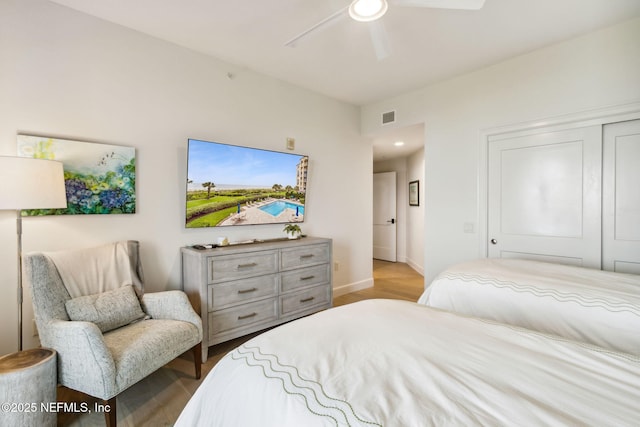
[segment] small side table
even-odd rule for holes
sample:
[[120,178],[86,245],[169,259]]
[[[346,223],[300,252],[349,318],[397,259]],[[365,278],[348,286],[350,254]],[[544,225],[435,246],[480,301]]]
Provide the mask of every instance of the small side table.
[[57,418],[55,407],[50,408],[49,404],[56,401],[57,371],[56,354],[55,350],[43,348],[36,348],[10,354],[0,358],[0,420],[0,426],[56,426]]

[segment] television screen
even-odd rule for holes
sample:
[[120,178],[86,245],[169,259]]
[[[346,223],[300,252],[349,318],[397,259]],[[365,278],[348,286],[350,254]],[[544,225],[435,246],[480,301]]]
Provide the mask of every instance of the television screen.
[[191,228],[303,222],[305,213],[305,198],[307,183],[308,157],[303,155],[288,153],[189,139],[187,156],[186,227]]

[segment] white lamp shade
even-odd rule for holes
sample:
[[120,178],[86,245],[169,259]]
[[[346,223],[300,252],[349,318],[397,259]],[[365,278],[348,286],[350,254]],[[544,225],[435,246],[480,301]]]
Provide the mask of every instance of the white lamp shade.
[[63,164],[57,161],[20,157],[0,156],[0,210],[66,208],[66,194],[64,180]]

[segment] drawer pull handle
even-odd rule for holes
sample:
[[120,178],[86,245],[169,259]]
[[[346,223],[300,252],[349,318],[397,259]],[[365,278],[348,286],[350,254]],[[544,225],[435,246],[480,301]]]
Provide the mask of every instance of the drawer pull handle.
[[315,255],[311,254],[305,254],[307,255],[302,255],[301,254],[300,259],[306,259],[311,258]]
[[300,303],[304,303],[309,302],[315,299],[315,297],[307,297],[309,298],[302,299],[301,298]]
[[310,276],[301,277],[300,280],[303,281],[310,280],[314,278],[316,276],[312,275]]
[[242,294],[249,293],[253,292],[257,290],[258,289],[254,287],[254,288],[239,290],[238,289],[238,294]]
[[253,313],[246,315],[242,316],[238,316],[238,320],[242,320],[254,317],[258,314],[254,312]]
[[253,262],[254,263],[240,264],[237,267],[237,269],[249,268],[252,267],[259,265],[257,263]]

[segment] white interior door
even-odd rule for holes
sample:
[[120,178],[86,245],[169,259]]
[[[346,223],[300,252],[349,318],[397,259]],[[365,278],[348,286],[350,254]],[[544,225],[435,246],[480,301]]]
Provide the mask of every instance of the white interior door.
[[373,258],[389,261],[396,262],[396,172],[387,172],[385,173],[375,173],[373,177]]
[[640,124],[640,120],[626,121],[604,126],[603,173],[603,269],[613,271],[640,274]]
[[601,139],[601,125],[491,140],[488,146],[488,257],[505,258],[523,258],[601,268]]

